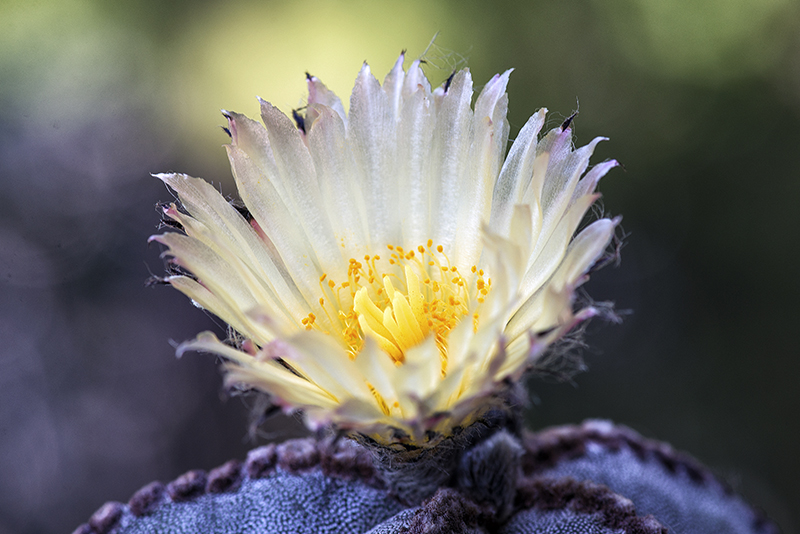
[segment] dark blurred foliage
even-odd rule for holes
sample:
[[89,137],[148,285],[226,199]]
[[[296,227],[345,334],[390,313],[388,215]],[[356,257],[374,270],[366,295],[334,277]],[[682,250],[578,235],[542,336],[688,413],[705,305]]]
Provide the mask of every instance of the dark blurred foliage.
[[217,110],[224,106],[255,115],[257,93],[287,110],[302,100],[304,70],[311,70],[345,98],[364,58],[381,77],[404,46],[414,58],[438,29],[442,32],[429,54],[433,81],[440,82],[452,67],[470,64],[477,85],[511,66],[516,68],[509,87],[512,134],[542,105],[551,109],[551,128],[579,107],[576,131],[580,145],[601,134],[612,138],[599,146],[594,162],[613,157],[624,163],[601,183],[605,211],[623,215],[627,237],[620,266],[596,273],[586,290],[597,301],[613,301],[624,314],[622,325],[591,323],[583,356],[589,370],[568,383],[531,379],[530,425],[537,427],[595,417],[610,418],[690,452],[779,521],[787,534],[800,524],[800,460],[796,452],[800,428],[800,347],[794,330],[799,317],[797,202],[800,180],[796,159],[800,142],[800,14],[793,0],[710,1],[570,0],[562,2],[189,2],[70,0],[31,3],[12,0],[0,7],[0,462],[0,533],[69,532],[106,500],[124,500],[151,479],[169,480],[190,468],[211,468],[270,438],[281,439],[303,432],[297,421],[279,417],[262,428],[263,438],[248,440],[248,401],[226,397],[212,357],[190,356],[176,361],[171,343],[220,325],[171,288],[143,286],[150,274],[163,272],[158,248],[145,245],[159,222],[154,206],[171,196],[149,173],[173,169],[207,177],[233,195]]

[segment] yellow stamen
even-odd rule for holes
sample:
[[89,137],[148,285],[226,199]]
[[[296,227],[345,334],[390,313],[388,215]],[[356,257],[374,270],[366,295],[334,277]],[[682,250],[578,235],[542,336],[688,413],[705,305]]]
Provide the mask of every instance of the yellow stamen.
[[[347,280],[338,284],[323,274],[320,278],[320,288],[325,296],[318,299],[331,327],[340,329],[342,341],[353,359],[357,356],[367,336],[372,337],[397,365],[403,364],[405,351],[421,343],[428,335],[433,335],[439,348],[443,370],[447,359],[447,338],[450,331],[467,315],[471,315],[473,328],[478,330],[480,305],[491,288],[491,281],[485,281],[483,271],[472,265],[468,278],[463,276],[457,267],[452,266],[441,245],[433,249],[433,240],[427,240],[427,247],[422,245],[407,251],[400,246],[387,245],[391,257],[381,265],[379,255],[365,255],[362,262],[350,257],[348,262]],[[307,329],[322,328],[317,324],[315,314],[311,313],[300,322]],[[348,290],[340,295],[342,289]],[[387,409],[385,402],[382,409]]]

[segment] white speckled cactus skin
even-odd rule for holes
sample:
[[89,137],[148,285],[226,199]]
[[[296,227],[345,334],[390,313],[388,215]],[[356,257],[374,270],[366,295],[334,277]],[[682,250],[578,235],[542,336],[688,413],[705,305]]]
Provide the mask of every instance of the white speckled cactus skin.
[[[779,529],[719,483],[703,466],[665,444],[647,440],[628,429],[605,422],[589,421],[580,426],[559,427],[524,436],[519,442],[520,462],[505,468],[518,470],[507,513],[494,503],[474,497],[459,484],[459,473],[455,473],[453,487],[443,487],[419,506],[405,506],[385,487],[379,472],[373,469],[369,451],[345,439],[337,443],[297,440],[253,450],[245,463],[229,463],[208,474],[194,471],[165,486],[155,483],[140,490],[128,504],[106,503],[88,522],[77,529],[74,534],[205,533],[343,533],[395,534],[410,533],[592,534],[719,533],[746,534],[776,534]],[[493,448],[507,446],[508,440],[495,438],[481,443],[490,457]],[[458,470],[475,469],[474,459],[462,462]]]

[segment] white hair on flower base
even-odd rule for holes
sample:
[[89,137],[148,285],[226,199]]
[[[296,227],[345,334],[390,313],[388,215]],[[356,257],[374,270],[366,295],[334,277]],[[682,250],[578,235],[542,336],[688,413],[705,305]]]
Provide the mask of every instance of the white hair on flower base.
[[263,125],[238,114],[225,111],[232,140],[227,149],[239,194],[253,220],[247,220],[207,182],[179,174],[157,175],[178,194],[181,209],[173,203],[164,212],[184,230],[151,237],[167,247],[166,253],[183,272],[166,279],[200,306],[225,320],[244,339],[232,347],[206,332],[178,349],[214,352],[227,360],[227,384],[264,391],[286,411],[303,410],[310,427],[328,425],[368,437],[384,445],[431,446],[502,400],[502,394],[549,345],[595,311],[590,308],[574,311],[574,292],[611,241],[617,221],[601,217],[574,235],[597,195],[596,183],[616,162],[606,161],[587,171],[589,159],[600,138],[574,150],[569,125],[539,136],[547,111],[542,109],[527,121],[505,157],[508,135],[506,87],[511,70],[494,77],[484,87],[472,108],[472,82],[469,70],[461,70],[434,91],[415,60],[404,73],[402,55],[381,86],[365,63],[357,78],[346,115],[340,100],[315,77],[308,76],[308,107],[297,125],[270,103],[261,101]]

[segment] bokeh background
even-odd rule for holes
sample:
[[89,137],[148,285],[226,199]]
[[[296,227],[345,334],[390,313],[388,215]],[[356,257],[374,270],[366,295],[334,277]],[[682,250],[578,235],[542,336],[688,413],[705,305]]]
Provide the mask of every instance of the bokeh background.
[[515,66],[509,88],[512,137],[536,108],[550,108],[550,128],[579,108],[575,129],[579,145],[600,134],[612,139],[598,147],[594,162],[614,157],[624,163],[601,182],[605,211],[623,215],[627,237],[620,266],[596,274],[587,289],[595,299],[613,301],[624,314],[622,325],[595,321],[588,330],[587,371],[566,384],[540,379],[531,381],[530,425],[539,427],[596,417],[613,419],[692,453],[793,533],[800,523],[800,417],[798,320],[800,91],[800,4],[793,0],[335,1],[220,1],[4,0],[0,6],[0,534],[69,532],[107,500],[123,500],[152,479],[170,480],[190,468],[212,468],[267,440],[300,435],[303,427],[291,419],[276,419],[254,440],[248,437],[249,401],[226,397],[213,358],[194,355],[176,361],[172,343],[221,326],[170,287],[145,288],[145,279],[164,270],[157,247],[145,244],[160,219],[154,205],[172,196],[148,173],[173,170],[208,178],[228,194],[235,194],[225,156],[220,107],[258,116],[257,94],[288,111],[303,104],[306,70],[346,98],[363,60],[381,77],[404,48],[417,58],[440,32],[427,54],[430,78],[439,84],[453,68],[470,65],[478,88],[495,73]]

